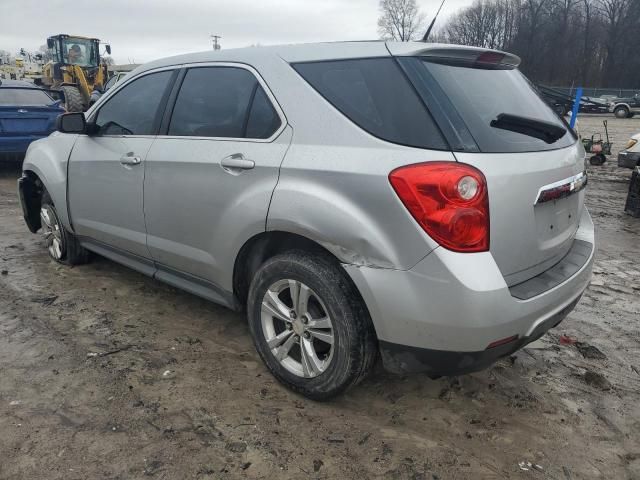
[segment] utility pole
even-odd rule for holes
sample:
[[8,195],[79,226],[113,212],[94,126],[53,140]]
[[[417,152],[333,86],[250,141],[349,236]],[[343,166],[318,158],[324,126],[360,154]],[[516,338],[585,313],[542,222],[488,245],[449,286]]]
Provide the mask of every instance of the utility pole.
[[223,38],[219,35],[213,35],[213,34],[209,36],[212,40],[213,45],[213,49],[216,50],[216,51],[221,49],[221,45],[219,43],[219,39]]

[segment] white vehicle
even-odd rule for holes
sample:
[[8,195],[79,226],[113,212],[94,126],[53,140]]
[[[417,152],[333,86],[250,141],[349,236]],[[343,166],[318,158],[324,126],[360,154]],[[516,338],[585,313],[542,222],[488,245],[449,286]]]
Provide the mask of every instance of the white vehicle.
[[633,169],[637,166],[640,166],[640,132],[630,138],[626,145],[624,150],[620,151],[618,155],[618,166],[620,167]]

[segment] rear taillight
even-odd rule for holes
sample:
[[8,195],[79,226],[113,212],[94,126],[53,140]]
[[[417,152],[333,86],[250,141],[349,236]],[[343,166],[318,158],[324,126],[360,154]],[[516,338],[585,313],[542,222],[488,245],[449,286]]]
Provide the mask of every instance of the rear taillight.
[[450,250],[461,252],[480,252],[489,250],[489,206],[486,180],[483,174],[475,168],[465,164],[454,162],[431,162],[401,167],[391,172],[388,179],[402,202],[423,229],[439,244]]

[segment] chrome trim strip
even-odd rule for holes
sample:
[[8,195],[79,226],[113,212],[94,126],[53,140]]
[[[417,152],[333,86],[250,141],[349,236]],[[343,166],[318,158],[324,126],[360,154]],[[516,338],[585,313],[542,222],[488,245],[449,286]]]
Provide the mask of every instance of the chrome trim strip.
[[553,183],[544,186],[539,189],[534,205],[564,198],[580,191],[585,188],[588,182],[588,178],[586,172],[581,172],[581,173]]

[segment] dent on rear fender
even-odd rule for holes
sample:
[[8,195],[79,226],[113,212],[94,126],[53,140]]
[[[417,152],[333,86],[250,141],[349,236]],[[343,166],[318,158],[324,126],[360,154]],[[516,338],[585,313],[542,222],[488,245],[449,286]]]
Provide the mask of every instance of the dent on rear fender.
[[319,242],[322,246],[331,252],[344,263],[353,265],[357,267],[362,267],[388,269],[396,268],[388,259],[380,258],[376,256],[366,256],[359,252],[346,248],[342,246],[333,244],[329,242]]
[[[303,189],[294,189],[283,192],[278,185],[268,215],[267,230],[289,232],[303,236],[321,245],[338,258],[342,263],[371,268],[400,269],[411,267],[403,264],[402,256],[397,247],[393,237],[388,232],[381,228],[379,223],[364,211],[344,198],[329,192],[325,195],[315,195]],[[327,199],[336,198],[335,203]],[[425,251],[421,256],[427,255]]]
[[66,194],[67,176],[67,165],[69,157],[77,136],[54,133],[48,137],[34,142],[28,148],[23,165],[23,171],[30,171],[38,176],[51,197],[61,221],[66,228],[71,229],[69,218],[67,214],[67,198]]

